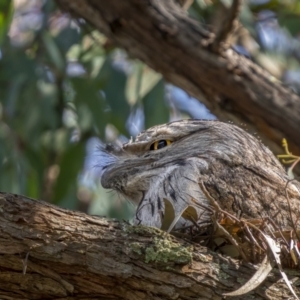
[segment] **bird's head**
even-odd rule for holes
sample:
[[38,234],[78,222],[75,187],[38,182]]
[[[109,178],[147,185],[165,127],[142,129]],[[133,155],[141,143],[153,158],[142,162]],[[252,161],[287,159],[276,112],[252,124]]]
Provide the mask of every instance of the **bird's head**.
[[[153,186],[154,188],[163,176],[167,177],[175,167],[181,166],[190,169],[190,176],[192,180],[198,180],[197,176],[202,173],[206,173],[209,169],[212,161],[219,160],[226,161],[227,164],[242,164],[242,162],[256,164],[270,164],[281,173],[283,170],[281,166],[270,150],[263,145],[255,138],[245,131],[234,125],[217,121],[201,120],[182,120],[152,127],[140,133],[135,140],[119,146],[108,145],[102,150],[109,158],[103,168],[103,173],[101,181],[103,187],[113,189],[118,191],[137,204],[143,199],[143,195]],[[188,163],[192,158],[199,159],[199,165],[193,168]],[[196,174],[192,174],[193,170],[198,168],[200,172]]]

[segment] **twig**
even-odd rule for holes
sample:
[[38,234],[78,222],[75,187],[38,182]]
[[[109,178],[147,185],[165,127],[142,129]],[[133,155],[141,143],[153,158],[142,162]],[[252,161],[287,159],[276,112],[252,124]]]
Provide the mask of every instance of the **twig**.
[[[215,216],[211,217],[218,230],[238,249],[241,256],[245,261],[249,261],[249,260],[243,250],[239,245],[238,243],[230,233],[220,224]],[[239,220],[233,216],[232,216],[227,212],[222,210],[216,200],[210,195],[202,181],[199,184],[203,192],[207,198],[211,203],[211,204],[216,210],[216,215],[218,212],[224,214],[228,216],[240,224],[240,220]]]
[[179,3],[182,8],[187,11],[192,4],[193,4],[194,0],[178,0]]
[[212,52],[219,53],[223,44],[227,41],[228,37],[233,30],[236,25],[239,12],[242,1],[243,0],[233,0],[233,2],[230,8],[229,9],[227,18],[220,24],[214,40],[211,45]]
[[[277,231],[284,242],[285,242],[286,246],[289,246],[289,244],[283,234],[281,228],[279,228],[277,224],[272,220],[274,219],[268,218],[268,220],[274,228],[276,231],[277,229]],[[274,232],[275,238],[276,236],[276,232]]]
[[244,261],[248,262],[249,260],[247,256],[244,252],[242,248],[240,247],[238,243],[232,235],[221,225],[219,223],[216,219],[214,220],[213,218],[214,223],[217,227],[217,228],[232,244],[233,245],[237,248],[241,256],[244,260]]
[[215,199],[210,195],[205,186],[203,182],[201,181],[200,180],[199,184],[201,188],[201,189],[207,198],[211,203],[211,205],[215,207],[215,208],[219,213],[222,209],[221,208]]
[[[240,223],[240,220],[236,217],[228,212],[222,209],[221,208],[216,200],[210,195],[205,186],[203,183],[204,182],[199,182],[199,184],[203,192],[207,198],[211,203],[211,204],[217,211],[218,212],[224,215],[226,215],[231,219],[237,222],[238,223]],[[199,205],[197,202],[196,205]]]
[[246,223],[244,225],[244,229],[245,229],[247,234],[249,237],[252,243],[254,243],[261,251],[265,251],[266,250],[262,248],[258,243],[255,238],[252,234],[252,233]]

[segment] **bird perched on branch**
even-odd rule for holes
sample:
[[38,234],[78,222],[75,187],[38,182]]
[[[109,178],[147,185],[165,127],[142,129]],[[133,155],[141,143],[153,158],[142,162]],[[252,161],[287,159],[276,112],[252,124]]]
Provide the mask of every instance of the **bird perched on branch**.
[[140,133],[135,140],[121,146],[108,145],[103,149],[104,161],[101,182],[104,188],[110,188],[122,194],[137,205],[135,223],[158,227],[170,232],[175,224],[182,231],[189,222],[198,230],[195,236],[200,237],[197,241],[222,253],[256,263],[262,262],[259,268],[248,282],[235,291],[223,295],[228,296],[240,296],[254,289],[266,278],[276,262],[283,278],[294,296],[298,299],[282,269],[282,265],[299,266],[300,258],[299,246],[300,234],[297,224],[299,220],[300,182],[290,181],[284,169],[271,151],[255,138],[237,126],[217,121],[193,120],[183,120],[153,127]]
[[103,151],[108,158],[103,168],[103,174],[101,180],[103,187],[112,189],[122,194],[137,205],[136,222],[165,229],[171,229],[181,216],[185,219],[193,219],[197,222],[210,222],[213,210],[217,207],[238,219],[258,219],[268,218],[276,222],[276,226],[283,228],[292,228],[295,224],[299,215],[300,193],[299,183],[290,182],[284,169],[271,151],[255,138],[237,126],[217,121],[197,120],[183,120],[153,127],[140,133],[135,140],[121,146],[107,145]]

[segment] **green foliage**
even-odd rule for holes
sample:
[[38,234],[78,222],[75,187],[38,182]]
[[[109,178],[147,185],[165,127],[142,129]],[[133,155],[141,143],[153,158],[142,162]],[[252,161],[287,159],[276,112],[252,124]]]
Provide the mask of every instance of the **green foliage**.
[[105,100],[99,91],[99,88],[97,82],[88,78],[72,78],[71,81],[72,87],[75,93],[74,102],[76,106],[77,110],[78,124],[82,132],[91,132],[94,127],[95,132],[103,138],[104,136],[104,128],[108,121],[108,114],[104,113],[106,105]]
[[127,78],[126,74],[114,66],[109,55],[103,64],[103,65],[99,73],[98,78],[100,84],[98,88],[101,88],[104,93],[106,97],[109,110],[109,122],[113,124],[117,129],[120,133],[125,134],[128,132],[124,126],[129,115],[130,110],[125,93]]
[[279,15],[279,19],[278,20],[281,26],[285,27],[291,34],[292,36],[296,36],[299,34],[300,30],[300,7],[293,13],[292,13],[288,11],[281,12]]
[[166,102],[161,100],[164,100],[165,92],[165,85],[163,80],[161,78],[161,80],[157,82],[155,86],[142,98],[142,102],[144,106],[145,111],[147,111],[147,113],[145,117],[145,127],[148,128],[155,125],[168,122],[169,118],[169,109],[166,104]]
[[270,10],[276,13],[278,18],[279,24],[284,27],[294,36],[298,35],[300,31],[300,0],[272,0],[268,1],[265,1],[261,3],[254,2],[251,6],[250,4],[250,8],[255,14],[263,10]]
[[[0,190],[18,193],[52,202],[65,207],[75,209],[82,207],[81,201],[100,201],[105,210],[100,210],[93,204],[88,212],[127,218],[133,209],[126,201],[118,200],[110,206],[102,204],[107,192],[100,193],[92,178],[87,185],[91,193],[83,193],[85,183],[80,179],[85,177],[84,164],[87,140],[96,136],[106,141],[106,127],[114,128],[115,139],[120,135],[130,136],[126,123],[129,116],[136,108],[144,106],[146,125],[165,122],[169,120],[169,109],[164,103],[164,93],[165,85],[160,76],[139,62],[128,60],[122,51],[112,48],[105,48],[106,38],[98,33],[94,33],[86,26],[82,29],[65,17],[55,15],[58,11],[51,1],[46,1],[39,14],[42,19],[39,26],[32,29],[29,21],[24,20],[24,32],[18,28],[21,19],[13,16],[13,5],[11,1],[0,1],[0,161]],[[30,15],[30,5],[15,7],[17,14]],[[15,40],[8,36],[9,31],[17,32]],[[83,194],[88,195],[88,199],[82,199]],[[70,71],[72,64],[76,71]],[[116,213],[116,209],[125,213]]]
[[76,190],[75,184],[77,180],[78,175],[82,168],[82,159],[84,156],[84,143],[78,143],[69,146],[62,155],[59,163],[60,167],[60,171],[54,189],[54,195],[53,199],[55,203],[59,203],[68,193],[70,189]]
[[13,13],[13,4],[11,0],[1,0],[0,3],[0,46],[3,42],[3,40],[7,38],[6,35],[10,25]]

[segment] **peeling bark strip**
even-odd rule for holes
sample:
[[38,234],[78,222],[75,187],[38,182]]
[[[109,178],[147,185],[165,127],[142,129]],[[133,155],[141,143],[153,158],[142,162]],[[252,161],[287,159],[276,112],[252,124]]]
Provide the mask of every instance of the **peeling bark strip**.
[[300,98],[289,90],[285,88],[273,77],[249,60],[230,49],[225,50],[220,56],[212,52],[208,46],[214,41],[214,36],[202,28],[200,23],[188,17],[184,11],[171,0],[129,0],[125,1],[113,0],[108,1],[90,0],[56,0],[62,9],[86,20],[112,40],[115,44],[124,49],[132,56],[141,60],[157,71],[163,74],[168,81],[182,88],[192,95],[199,99],[221,120],[227,121],[232,120],[237,124],[241,122],[247,125],[246,128],[259,133],[264,142],[275,152],[283,152],[279,146],[283,137],[287,138],[294,153],[300,153],[300,145],[299,132]]
[[[221,256],[197,245],[191,245],[173,237],[165,237],[163,232],[154,228],[128,225],[58,208],[46,203],[7,193],[0,193],[0,299],[126,299],[130,300],[153,299],[221,299],[221,294],[236,289],[249,279],[256,270],[251,264],[244,264]],[[277,271],[252,293],[233,299],[286,299],[291,296]],[[286,273],[295,286],[299,285],[300,271],[294,270]]]

